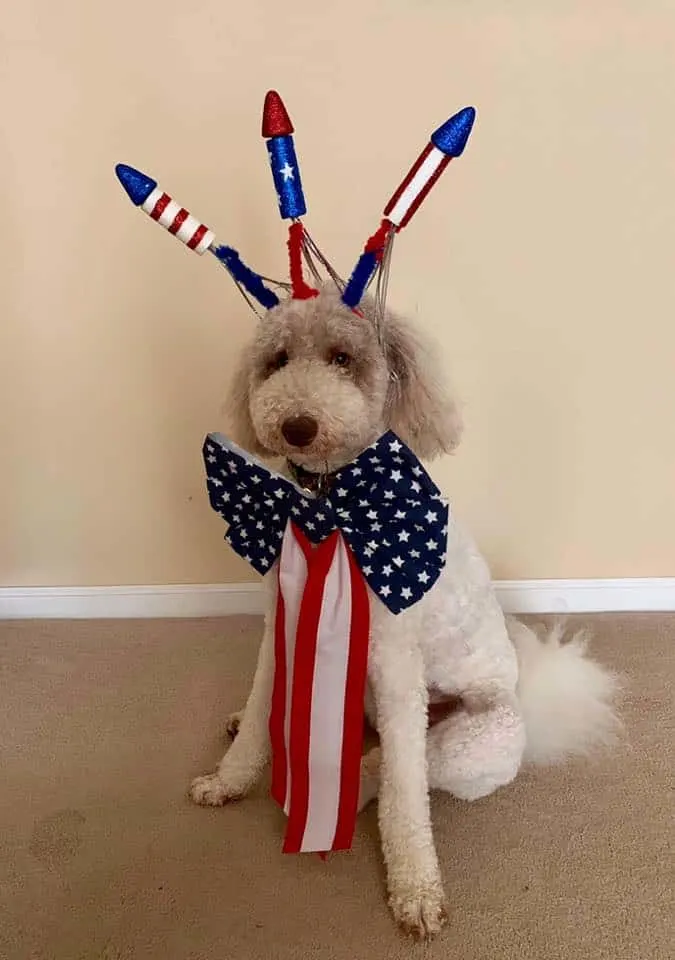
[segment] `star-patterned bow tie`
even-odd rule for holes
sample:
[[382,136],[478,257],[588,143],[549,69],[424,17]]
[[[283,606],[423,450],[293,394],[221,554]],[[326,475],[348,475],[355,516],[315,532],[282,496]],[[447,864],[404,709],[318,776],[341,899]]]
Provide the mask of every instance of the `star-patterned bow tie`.
[[390,431],[333,476],[329,493],[317,499],[219,434],[209,434],[203,447],[211,505],[229,525],[226,539],[259,573],[266,574],[278,562],[277,604],[274,628],[275,668],[269,727],[272,752],[272,795],[289,817],[283,850],[293,852],[349,849],[355,827],[359,787],[370,614],[367,586],[396,615],[418,601],[436,582],[444,565],[449,507],[415,455]]
[[280,554],[284,532],[289,518],[314,545],[323,542],[336,528],[341,531],[371,589],[394,614],[416,603],[436,582],[444,564],[449,506],[414,454],[393,432],[388,432],[335,475],[328,496],[315,499],[286,477],[270,469],[218,433],[209,434],[203,447],[211,506],[230,524],[225,540],[261,574],[268,572]]

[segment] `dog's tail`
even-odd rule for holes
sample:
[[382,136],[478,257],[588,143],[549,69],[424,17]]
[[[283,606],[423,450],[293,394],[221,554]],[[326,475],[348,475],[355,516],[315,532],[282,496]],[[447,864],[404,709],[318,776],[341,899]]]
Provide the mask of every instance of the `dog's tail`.
[[557,622],[546,636],[542,637],[520,621],[508,617],[507,623],[509,635],[516,649],[519,663],[518,695],[525,723],[526,741],[524,760],[537,764],[555,764],[576,755],[587,755],[616,741],[621,733],[622,725],[615,711],[615,703],[619,689],[618,678],[586,655],[588,636],[583,630],[566,639],[564,622]]

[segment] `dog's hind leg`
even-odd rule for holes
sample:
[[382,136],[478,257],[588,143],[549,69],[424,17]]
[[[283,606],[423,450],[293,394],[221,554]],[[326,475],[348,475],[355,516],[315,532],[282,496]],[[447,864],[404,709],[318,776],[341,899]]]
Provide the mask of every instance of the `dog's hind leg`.
[[525,745],[525,728],[515,697],[505,696],[492,704],[471,703],[431,728],[427,736],[427,767],[430,788],[444,790],[461,799],[474,800],[488,795],[514,779],[520,767]]

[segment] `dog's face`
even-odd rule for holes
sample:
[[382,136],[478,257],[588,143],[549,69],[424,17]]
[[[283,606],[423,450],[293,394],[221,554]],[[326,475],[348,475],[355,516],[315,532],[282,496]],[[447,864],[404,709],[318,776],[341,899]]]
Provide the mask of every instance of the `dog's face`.
[[335,289],[325,288],[315,299],[287,301],[272,309],[259,325],[235,378],[231,399],[240,444],[258,452],[287,458],[311,471],[333,470],[351,460],[387,429],[394,429],[420,456],[430,456],[455,447],[459,437],[459,420],[453,404],[443,393],[438,378],[431,375],[429,357],[422,359],[422,346],[399,319],[387,316],[381,343],[371,317],[357,315],[343,304]]

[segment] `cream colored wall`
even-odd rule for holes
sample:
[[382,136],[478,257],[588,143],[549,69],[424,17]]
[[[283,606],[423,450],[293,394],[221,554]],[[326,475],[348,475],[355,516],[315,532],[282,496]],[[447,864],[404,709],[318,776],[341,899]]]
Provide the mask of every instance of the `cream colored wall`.
[[674,284],[675,8],[671,2],[571,2],[424,0],[313,2],[131,0],[24,0],[5,9],[2,21],[2,184],[0,381],[0,583],[49,585],[192,582],[251,579],[248,568],[229,553],[204,491],[200,452],[204,432],[222,427],[221,401],[236,349],[251,330],[251,317],[222,270],[188,252],[130,206],[114,178],[113,165],[122,160],[156,175],[164,187],[265,272],[284,274],[284,240],[259,129],[261,101],[268,87],[279,88],[294,118],[312,231],[343,273],[349,269],[388,196],[437,123],[468,102],[477,105],[479,118],[464,159],[454,162],[397,246],[391,302],[415,312],[437,334],[466,405],[467,437],[457,456],[433,469],[461,515],[473,528],[500,578],[675,575],[675,289]]

